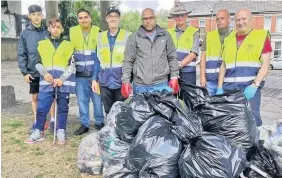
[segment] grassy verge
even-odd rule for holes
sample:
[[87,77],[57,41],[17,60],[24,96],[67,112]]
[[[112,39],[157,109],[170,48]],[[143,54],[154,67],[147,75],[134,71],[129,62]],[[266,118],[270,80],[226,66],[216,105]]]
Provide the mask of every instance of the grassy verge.
[[77,137],[72,134],[74,129],[80,125],[75,118],[70,118],[68,126],[68,143],[63,146],[56,145],[52,146],[53,135],[47,131],[45,133],[46,139],[42,142],[30,145],[23,142],[28,137],[27,133],[33,118],[19,115],[14,115],[10,113],[2,113],[1,121],[2,127],[2,136],[1,140],[2,144],[2,177],[11,178],[11,177],[16,178],[50,178],[70,178],[89,177],[100,178],[103,176],[90,176],[80,173],[76,165],[77,159],[77,152],[80,142],[85,135]]

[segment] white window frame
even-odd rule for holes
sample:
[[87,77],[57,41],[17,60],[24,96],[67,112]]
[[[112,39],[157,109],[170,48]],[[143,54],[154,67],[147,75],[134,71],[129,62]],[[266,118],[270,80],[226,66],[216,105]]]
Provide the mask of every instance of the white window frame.
[[187,19],[186,24],[188,26],[192,25],[191,24],[191,20],[189,19]]
[[[282,42],[281,41],[277,41],[276,43],[275,41],[274,51],[273,56],[274,54],[274,58],[281,57],[282,55]],[[275,51],[280,51],[280,55],[276,56],[275,55]],[[280,43],[280,48],[277,48],[278,45],[275,44]]]
[[[206,22],[206,20],[204,19],[199,19],[199,28],[205,28]],[[201,22],[204,22],[204,26],[201,26]]]
[[235,22],[235,18],[234,17],[230,17],[230,20],[229,29],[234,30]]
[[[282,32],[282,19],[282,15],[280,15],[276,17],[276,32]],[[280,23],[280,27],[279,28],[278,19],[281,21]]]
[[[265,30],[269,30],[270,32],[272,23],[271,16],[272,15],[265,15],[264,18],[264,28]],[[266,24],[266,19],[267,19],[270,18],[270,20],[269,24]],[[268,25],[270,26],[267,26]]]

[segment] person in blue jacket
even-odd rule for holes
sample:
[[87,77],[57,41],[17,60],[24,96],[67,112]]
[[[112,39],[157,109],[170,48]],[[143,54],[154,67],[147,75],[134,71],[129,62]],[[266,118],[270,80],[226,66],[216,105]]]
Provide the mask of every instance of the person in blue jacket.
[[[36,117],[37,101],[39,90],[39,81],[40,75],[38,71],[36,70],[35,65],[37,62],[37,50],[38,42],[44,39],[48,38],[49,33],[46,26],[42,25],[42,20],[43,16],[41,7],[37,5],[32,5],[28,7],[28,9],[30,22],[24,31],[22,31],[19,38],[17,55],[19,68],[26,82],[29,83],[30,87],[29,93],[32,95],[32,109],[34,117]],[[52,106],[51,111],[51,121],[55,120],[54,119],[54,106]]]

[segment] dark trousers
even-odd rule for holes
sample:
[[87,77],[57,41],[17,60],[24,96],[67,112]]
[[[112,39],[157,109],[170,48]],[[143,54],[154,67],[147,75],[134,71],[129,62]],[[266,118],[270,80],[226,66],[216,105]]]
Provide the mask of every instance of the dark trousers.
[[122,97],[121,92],[121,88],[115,89],[109,89],[111,88],[101,86],[101,92],[102,100],[104,105],[105,113],[108,114],[113,104],[117,101],[123,101],[126,99]]
[[[38,102],[36,118],[35,128],[41,130],[39,131],[43,131],[46,120],[47,115],[50,110],[52,104],[55,98],[55,92],[39,92],[38,98]],[[67,119],[68,112],[69,106],[68,108],[69,100],[69,93],[64,93],[58,92],[57,95],[57,102],[56,100],[57,111],[58,129],[66,129]]]
[[262,121],[260,113],[261,96],[261,92],[259,88],[253,98],[252,97],[249,101],[251,107],[252,113],[256,121],[257,126],[261,126],[262,125]]
[[[190,84],[195,85],[196,85],[196,72],[180,72],[180,78]],[[184,99],[183,94],[182,90],[181,92],[180,90],[180,99],[184,100],[182,99]]]
[[183,81],[184,80],[190,84],[195,85],[196,85],[196,72],[180,72],[180,77]]

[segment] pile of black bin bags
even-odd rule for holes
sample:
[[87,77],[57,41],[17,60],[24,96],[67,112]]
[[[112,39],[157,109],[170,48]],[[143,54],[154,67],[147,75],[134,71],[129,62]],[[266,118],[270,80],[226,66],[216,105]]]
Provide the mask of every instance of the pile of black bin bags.
[[[249,168],[251,163],[254,164],[262,170],[267,173],[271,172],[273,177],[280,175],[271,151],[260,153],[263,148],[259,143],[259,134],[254,119],[251,114],[249,106],[242,93],[238,91],[213,97],[208,97],[207,90],[181,82],[181,86],[183,101],[178,99],[170,93],[164,91],[162,92],[146,93],[133,96],[125,101],[114,104],[107,118],[107,124],[99,133],[99,147],[103,162],[103,177],[110,178],[179,178],[238,178],[240,174],[244,171],[245,175],[256,176],[256,172]],[[267,154],[270,161],[265,166],[261,163]]]

